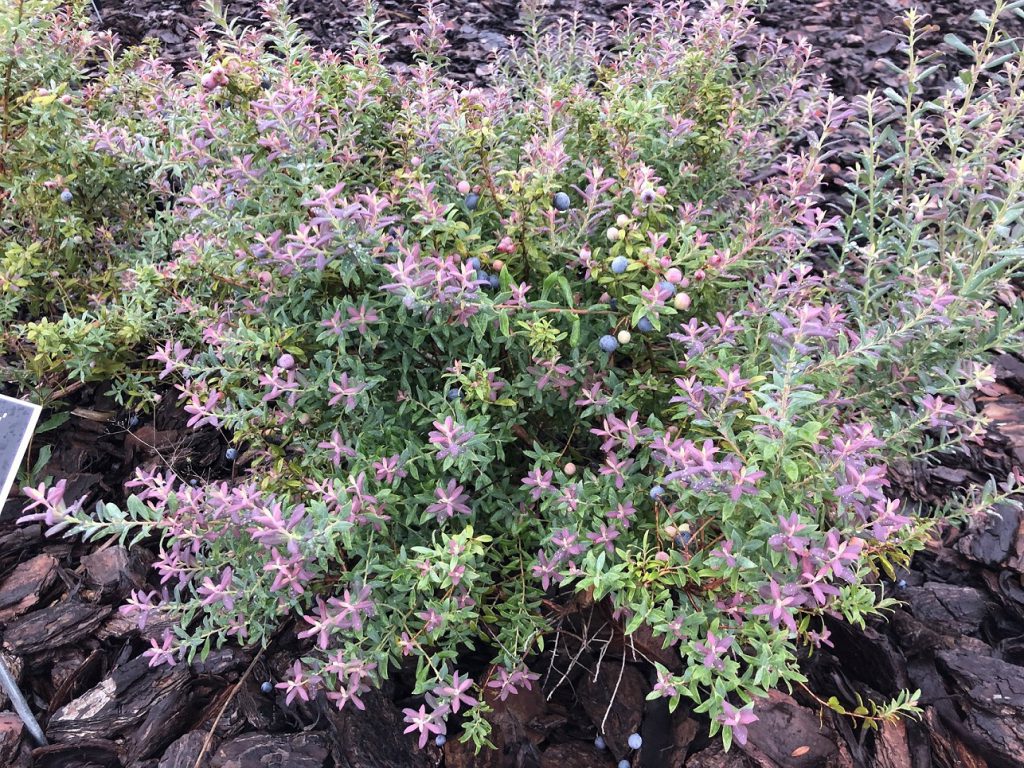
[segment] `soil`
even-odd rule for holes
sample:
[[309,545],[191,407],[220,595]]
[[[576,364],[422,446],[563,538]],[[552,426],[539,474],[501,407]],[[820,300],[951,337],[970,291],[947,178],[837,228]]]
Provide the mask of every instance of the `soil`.
[[[476,755],[455,740],[419,751],[403,732],[400,711],[409,688],[401,678],[365,698],[367,709],[339,712],[318,702],[285,707],[282,696],[262,693],[261,682],[280,678],[293,654],[294,638],[285,629],[263,655],[238,647],[215,652],[204,663],[149,669],[140,654],[147,645],[116,609],[131,589],[145,582],[153,555],[144,548],[46,539],[38,526],[17,527],[15,499],[0,518],[0,650],[44,728],[50,746],[36,747],[0,693],[0,766],[48,768],[162,768],[286,766],[301,768],[555,768],[611,767],[627,757],[632,768],[829,767],[899,768],[1024,766],[1024,518],[1013,508],[948,529],[886,588],[904,602],[888,619],[859,630],[837,622],[831,627],[834,646],[805,660],[808,688],[776,693],[762,706],[746,746],[726,754],[708,735],[706,720],[682,707],[670,714],[663,703],[644,701],[651,675],[635,654],[660,657],[660,644],[639,638],[631,651],[602,603],[563,618],[557,631],[565,655],[556,659],[534,691],[493,703],[497,750]],[[70,420],[38,441],[54,446],[46,474],[69,478],[68,497],[119,501],[132,468],[159,455],[184,475],[202,480],[229,475],[221,439],[213,430],[191,431],[168,397],[156,414],[137,423],[110,403],[99,385],[69,392]],[[821,69],[847,97],[895,84],[886,61],[898,61],[896,27],[905,4],[899,0],[860,0],[856,2],[773,0],[761,19],[769,34],[806,36],[822,53]],[[983,445],[926,470],[895,467],[902,485],[923,501],[941,499],[950,490],[1024,464],[1024,361],[1006,354],[995,359],[999,380],[977,396],[978,409],[993,421]],[[190,30],[204,20],[201,4],[178,0],[97,0],[101,26],[114,28],[128,44],[154,36],[168,59],[183,65],[190,54]],[[465,82],[485,83],[489,55],[523,27],[518,6],[508,0],[450,3],[453,76]],[[858,698],[890,697],[902,688],[921,689],[924,715],[869,732],[819,706],[832,695],[852,707]],[[336,0],[294,0],[293,9],[316,44],[341,50],[352,30],[359,4]],[[393,66],[400,68],[410,60],[404,40],[418,17],[403,1],[383,0]],[[922,2],[940,28],[925,43],[939,46],[946,31],[970,36],[971,2]],[[601,22],[622,9],[620,0],[588,0],[582,5],[554,1],[548,14]],[[228,13],[244,21],[257,18],[256,3],[228,0]],[[644,737],[643,749],[631,753],[625,739],[636,731]],[[963,62],[945,47],[946,78]],[[599,751],[592,744],[602,720],[608,748]]]

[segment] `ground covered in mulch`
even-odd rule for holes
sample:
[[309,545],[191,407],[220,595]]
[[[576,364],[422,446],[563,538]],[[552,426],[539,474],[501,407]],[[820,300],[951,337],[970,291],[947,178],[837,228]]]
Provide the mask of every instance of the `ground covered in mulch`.
[[[948,530],[888,589],[906,603],[887,620],[861,632],[837,623],[831,628],[835,648],[806,659],[810,690],[775,694],[762,706],[746,747],[726,754],[707,735],[707,722],[682,707],[671,715],[662,703],[643,700],[653,681],[638,654],[672,663],[656,643],[624,645],[621,629],[600,603],[568,613],[557,620],[559,656],[537,665],[544,685],[494,705],[496,751],[476,755],[455,741],[418,752],[403,731],[400,710],[412,685],[401,678],[366,698],[366,712],[304,703],[286,707],[281,696],[262,693],[261,683],[278,679],[294,656],[294,637],[286,626],[263,655],[232,647],[193,666],[148,668],[137,628],[116,610],[129,592],[147,581],[153,555],[146,549],[45,539],[39,526],[15,527],[16,501],[0,517],[0,622],[3,654],[40,718],[50,745],[36,749],[0,694],[0,766],[142,768],[293,766],[297,768],[530,768],[604,768],[627,756],[633,768],[830,767],[914,768],[1024,766],[1024,519],[1012,508]],[[39,440],[54,447],[45,474],[69,478],[67,497],[119,501],[133,467],[171,464],[181,476],[205,481],[233,474],[216,431],[191,431],[168,396],[156,414],[138,421],[105,399],[102,386],[87,386],[68,393],[69,422]],[[772,35],[806,35],[822,53],[822,68],[844,96],[895,83],[888,63],[898,62],[896,24],[906,5],[898,0],[860,0],[856,2],[773,0],[761,18]],[[950,490],[1024,464],[1024,360],[1005,355],[995,360],[999,381],[977,396],[978,407],[993,423],[983,447],[926,470],[896,467],[903,485],[924,502],[939,499]],[[452,1],[453,75],[466,82],[485,82],[489,55],[522,28],[517,4],[508,0]],[[203,19],[200,4],[181,0],[100,0],[101,25],[115,28],[127,43],[156,36],[169,59],[181,63],[190,55],[190,30]],[[924,717],[865,734],[850,720],[822,712],[817,700],[834,695],[851,707],[858,696],[880,699],[902,688],[921,688]],[[293,7],[315,43],[340,50],[353,28],[359,4],[340,0],[295,0]],[[382,0],[395,68],[409,62],[405,38],[418,20],[415,12],[400,0]],[[945,32],[970,33],[971,2],[924,2],[938,27],[925,41],[938,47]],[[621,0],[588,0],[580,7],[558,0],[547,12],[599,22],[622,9]],[[229,0],[228,13],[242,19],[256,19],[255,3]],[[636,731],[645,737],[642,751],[628,751],[626,738]],[[592,744],[602,722],[609,748],[599,752]],[[946,48],[947,77],[959,62]]]

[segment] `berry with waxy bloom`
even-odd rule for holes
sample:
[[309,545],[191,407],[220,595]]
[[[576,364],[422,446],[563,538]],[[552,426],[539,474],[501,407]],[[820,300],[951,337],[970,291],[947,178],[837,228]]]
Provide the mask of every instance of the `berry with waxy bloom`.
[[600,750],[604,750],[606,747],[606,743],[604,738],[600,734],[594,739],[594,745],[596,749]]
[[617,765],[617,768],[630,768],[630,762],[626,759],[621,759]]
[[673,284],[679,284],[683,277],[681,270],[675,267],[671,267],[666,271],[665,276],[667,281]]
[[609,241],[615,242],[621,239],[622,234],[618,228],[614,227],[609,227],[606,231],[606,236]]
[[274,688],[274,684],[270,681],[264,681],[261,685],[261,691],[265,694],[269,694],[273,692]]
[[441,747],[445,745],[447,740],[446,736],[443,734],[438,734],[435,738],[434,742],[436,746]]
[[673,304],[677,310],[686,311],[691,305],[691,298],[686,292],[680,292],[675,296]]
[[73,195],[69,189],[64,189],[60,194],[60,201],[65,204],[71,203],[73,199]]
[[674,284],[666,280],[658,282],[657,286],[661,294],[671,296],[676,293],[676,288]]
[[553,206],[556,210],[564,212],[569,209],[571,205],[571,201],[567,193],[560,191],[553,196]]
[[285,370],[291,370],[295,365],[295,360],[294,356],[288,353],[284,353],[279,358],[277,362],[277,366]]
[[642,737],[637,733],[632,733],[628,738],[627,743],[631,749],[638,750],[642,747],[643,741]]
[[638,322],[636,328],[642,332],[649,332],[653,330],[653,325],[649,318],[643,316]]
[[657,499],[665,493],[665,489],[660,485],[657,485],[650,489],[649,496],[653,499]]
[[468,210],[473,211],[477,209],[480,198],[480,195],[474,192],[472,192],[465,196],[464,204]]
[[600,348],[605,352],[609,354],[613,353],[618,348],[619,343],[615,337],[607,334],[600,338],[599,343]]
[[621,274],[625,272],[628,267],[629,263],[628,259],[624,256],[621,255],[614,258],[611,263],[611,271],[616,274]]
[[238,453],[236,448],[232,447],[228,447],[225,452],[225,459],[228,461],[234,461],[237,457]]

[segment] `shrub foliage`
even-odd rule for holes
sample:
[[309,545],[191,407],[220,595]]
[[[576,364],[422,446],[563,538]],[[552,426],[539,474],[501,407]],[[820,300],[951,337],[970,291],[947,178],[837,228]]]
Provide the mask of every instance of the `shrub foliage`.
[[[905,87],[845,104],[809,73],[810,47],[759,37],[745,2],[658,6],[648,20],[626,16],[605,35],[533,22],[526,40],[498,61],[488,89],[460,87],[444,76],[444,22],[427,6],[415,66],[396,76],[381,61],[382,26],[370,9],[347,57],[311,50],[279,7],[267,5],[265,26],[241,31],[225,21],[197,37],[198,57],[179,75],[145,49],[117,56],[111,38],[88,30],[85,16],[48,0],[28,0],[0,11],[0,34],[14,43],[3,56],[0,300],[4,378],[48,396],[71,380],[105,380],[124,407],[148,409],[161,397],[178,397],[193,427],[218,429],[230,441],[238,478],[197,483],[179,466],[140,467],[127,505],[84,510],[55,487],[28,488],[28,515],[67,533],[154,542],[159,552],[152,589],[135,592],[125,609],[145,625],[157,613],[179,619],[147,652],[153,664],[179,662],[230,640],[264,645],[285,619],[296,619],[305,650],[280,686],[289,701],[322,693],[338,706],[362,706],[360,695],[408,663],[425,704],[405,717],[421,743],[451,727],[478,744],[486,741],[488,704],[538,680],[527,664],[551,636],[544,603],[607,601],[626,636],[642,630],[680,654],[679,672],[659,665],[652,697],[689,700],[727,740],[745,740],[753,702],[774,686],[799,682],[798,649],[829,643],[826,616],[860,623],[892,603],[878,584],[925,542],[933,523],[890,483],[886,466],[899,457],[922,461],[979,437],[970,389],[989,379],[988,352],[1019,347],[1023,313],[1010,288],[1021,261],[1021,53],[998,32],[997,16],[1020,5],[997,4],[982,44],[956,43],[975,60],[943,93],[925,92],[934,63],[915,49],[921,19],[907,16]],[[839,209],[822,202],[822,179],[844,125],[865,137]],[[1014,479],[951,498],[947,513],[978,510],[1013,492]],[[866,712],[869,720],[914,708],[909,693]],[[485,649],[494,660],[482,673],[460,668],[467,651]]]

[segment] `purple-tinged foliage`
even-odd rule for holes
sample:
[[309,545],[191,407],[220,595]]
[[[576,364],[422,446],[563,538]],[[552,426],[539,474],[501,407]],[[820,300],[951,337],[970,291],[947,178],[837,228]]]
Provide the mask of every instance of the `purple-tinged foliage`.
[[[874,585],[923,545],[931,526],[900,498],[892,462],[953,449],[983,434],[968,392],[992,377],[982,362],[991,349],[1019,348],[1023,316],[1009,284],[1019,277],[1024,150],[1005,133],[1023,109],[1019,57],[994,30],[965,79],[929,104],[922,96],[923,61],[910,50],[909,88],[843,104],[809,73],[810,47],[759,36],[746,2],[662,5],[644,22],[627,10],[611,30],[618,54],[579,29],[534,30],[495,63],[492,88],[460,88],[443,73],[446,23],[431,3],[412,38],[419,60],[393,76],[382,63],[378,22],[369,17],[347,57],[311,51],[279,7],[267,4],[265,28],[198,39],[199,56],[180,77],[142,53],[109,63],[107,72],[82,86],[80,71],[108,41],[79,16],[43,5],[25,34],[3,136],[0,320],[15,329],[0,346],[26,390],[69,379],[111,382],[113,395],[135,412],[176,394],[192,429],[219,430],[245,454],[231,479],[200,483],[184,466],[138,469],[126,507],[86,510],[64,499],[65,482],[28,489],[25,520],[80,534],[157,542],[152,587],[135,590],[122,608],[147,634],[149,664],[174,664],[228,641],[264,644],[284,621],[298,626],[299,658],[274,674],[287,703],[325,697],[343,709],[406,664],[415,666],[417,702],[403,713],[416,743],[447,735],[452,714],[469,741],[484,743],[486,698],[503,699],[540,681],[526,664],[552,627],[536,606],[602,600],[627,635],[643,628],[680,655],[681,676],[659,667],[652,697],[693,698],[727,740],[745,741],[757,696],[799,678],[796,646],[830,644],[825,616],[859,622],[890,604]],[[866,136],[858,169],[848,177],[845,216],[827,213],[819,191],[840,125],[850,123]],[[974,511],[1017,492],[1017,474],[1001,487],[969,492],[951,503]],[[486,647],[494,661],[473,678],[458,671],[460,649]],[[61,202],[62,189],[96,190],[88,206]],[[153,637],[157,616],[176,627]],[[52,281],[54,268],[78,280]]]

